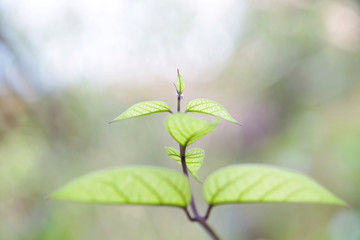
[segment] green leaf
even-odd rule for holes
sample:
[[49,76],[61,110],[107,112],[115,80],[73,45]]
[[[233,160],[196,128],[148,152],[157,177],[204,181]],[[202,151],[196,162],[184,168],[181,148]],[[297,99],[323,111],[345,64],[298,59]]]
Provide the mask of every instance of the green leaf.
[[170,106],[166,103],[161,101],[148,101],[144,102],[138,103],[130,107],[124,112],[119,116],[112,120],[110,123],[117,121],[135,117],[138,117],[147,115],[162,112],[171,112]]
[[[198,148],[194,148],[187,151],[185,155],[186,163],[188,169],[191,174],[196,180],[200,181],[199,177],[198,176],[198,172],[202,165],[205,154],[203,150]],[[175,160],[181,165],[181,160],[179,151],[171,147],[166,147],[166,150],[167,154]]]
[[212,205],[231,203],[278,202],[316,203],[340,205],[345,206],[346,204],[310,178],[298,173],[293,172],[274,167],[258,165],[234,165],[219,170],[210,175],[204,182],[204,195],[207,202]]
[[176,89],[179,95],[181,95],[183,92],[185,87],[185,83],[181,75],[180,74],[179,69],[177,69],[178,76],[178,80],[176,85]]
[[207,114],[219,117],[229,121],[233,123],[239,124],[226,110],[223,106],[216,102],[211,100],[203,99],[196,99],[187,104],[186,110],[188,112],[196,112],[200,113]]
[[179,150],[178,152],[175,148],[171,147],[165,147],[165,149],[168,155],[169,156],[178,162],[179,162],[180,166],[181,164],[181,160]]
[[187,178],[180,173],[160,168],[132,166],[132,167],[121,168],[105,170],[80,177],[70,182],[51,195],[51,198],[65,200],[80,202],[113,204],[133,204],[156,205],[168,205],[184,207],[189,204],[191,197],[190,187]]
[[218,118],[215,122],[211,122],[198,118],[194,117],[184,113],[177,113],[170,116],[166,119],[165,125],[167,130],[170,134],[177,142],[183,146],[189,145],[200,139],[214,130],[217,126],[219,122]]

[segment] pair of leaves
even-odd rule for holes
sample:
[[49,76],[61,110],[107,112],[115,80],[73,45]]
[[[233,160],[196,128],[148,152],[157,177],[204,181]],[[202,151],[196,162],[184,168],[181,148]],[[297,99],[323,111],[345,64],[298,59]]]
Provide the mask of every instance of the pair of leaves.
[[[190,203],[191,197],[191,193],[189,183],[185,176],[176,172],[160,168],[146,167],[130,167],[102,171],[84,176],[74,180],[50,196],[56,199],[93,203],[124,204],[165,205],[174,206],[185,207]],[[345,206],[346,204],[321,186],[309,178],[301,174],[273,167],[258,165],[237,165],[224,168],[217,171],[212,174],[205,180],[203,188],[206,201],[211,205],[225,204],[230,203],[251,203],[278,202],[314,203],[329,204]]]
[[[161,101],[146,101],[134,105],[130,107],[126,110],[120,115],[110,122],[115,122],[120,120],[124,120],[130,118],[138,117],[162,112],[168,112],[172,113],[170,106],[166,103]],[[239,124],[225,109],[222,105],[219,104],[214,101],[205,99],[195,99],[188,104],[186,108],[186,112],[194,112],[206,114],[216,116],[237,124]],[[180,88],[185,85],[181,84],[179,86]]]
[[[218,118],[215,122],[211,122],[188,115],[187,114],[177,113],[167,118],[165,125],[167,130],[173,138],[183,146],[189,145],[203,137],[215,129],[219,122]],[[113,122],[130,118],[137,117],[162,112],[172,112],[169,106],[167,103],[159,101],[149,101],[136,104],[132,106],[119,116],[110,122]],[[198,100],[191,101],[187,107],[187,112],[201,112],[218,116],[227,120],[238,123],[226,111],[222,106],[210,100],[198,99]],[[211,108],[215,111],[210,111]]]
[[[163,112],[168,112],[172,113],[170,107],[167,103],[160,101],[146,101],[133,105],[120,115],[111,121],[110,123],[113,122],[130,118],[143,116],[156,113]],[[195,99],[188,104],[186,108],[186,112],[196,112],[211,115],[222,118],[231,122],[239,124],[225,109],[222,105],[214,101],[205,99]],[[175,86],[180,99],[185,88],[185,83],[178,69],[177,68],[178,80]]]
[[[198,181],[200,181],[199,177],[198,176],[198,172],[202,165],[205,154],[203,150],[198,148],[194,148],[187,151],[185,155],[186,161],[186,165],[189,171],[194,178]],[[179,151],[171,147],[167,147],[166,150],[167,154],[175,160],[181,165],[182,165]]]

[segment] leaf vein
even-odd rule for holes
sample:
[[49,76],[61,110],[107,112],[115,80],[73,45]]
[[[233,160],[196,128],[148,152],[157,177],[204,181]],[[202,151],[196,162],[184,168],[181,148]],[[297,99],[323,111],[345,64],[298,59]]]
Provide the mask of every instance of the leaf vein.
[[135,178],[146,188],[157,198],[160,204],[163,204],[162,198],[161,197],[157,191],[150,185],[140,176],[136,174],[133,171],[132,173],[133,177]]
[[187,203],[186,198],[186,197],[182,191],[176,186],[178,185],[173,184],[169,179],[164,177],[160,175],[157,176],[164,180],[165,184],[166,183],[175,190],[183,201],[185,205]]
[[288,184],[292,181],[291,179],[287,178],[288,179],[284,179],[281,183],[265,192],[259,199],[259,201],[264,201],[266,197],[275,192],[279,190]]
[[215,192],[210,201],[211,202],[213,202],[218,195],[226,190],[226,188],[227,188],[238,181],[245,176],[249,174],[251,174],[251,172],[246,172],[242,174],[241,174],[233,179],[233,180],[227,182],[223,185],[219,187],[218,185],[217,188],[217,192]]
[[268,174],[266,174],[262,176],[254,182],[247,187],[241,192],[237,198],[240,201],[243,196],[247,193],[253,189],[263,181],[270,175]]

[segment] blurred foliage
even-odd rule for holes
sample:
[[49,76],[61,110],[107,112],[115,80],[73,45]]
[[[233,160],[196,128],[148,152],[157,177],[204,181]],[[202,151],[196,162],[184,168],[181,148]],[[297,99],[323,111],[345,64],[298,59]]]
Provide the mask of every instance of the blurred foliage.
[[[326,206],[290,204],[240,205],[225,206],[214,208],[210,221],[225,239],[278,240],[298,239],[305,240],[360,240],[360,191],[358,185],[360,181],[360,80],[360,13],[357,1],[283,1],[249,1],[243,32],[238,37],[236,49],[219,76],[212,82],[195,83],[187,82],[187,88],[184,93],[184,104],[197,97],[209,98],[221,102],[242,126],[222,122],[218,128],[205,139],[196,144],[206,150],[203,168],[198,172],[201,179],[220,167],[235,163],[266,163],[291,168],[308,174],[346,201],[351,208],[343,209]],[[202,228],[188,222],[183,212],[168,207],[100,206],[54,202],[46,199],[47,194],[72,178],[91,171],[117,165],[143,164],[163,166],[179,170],[179,165],[167,156],[163,146],[174,146],[174,141],[167,134],[163,123],[166,113],[107,125],[109,121],[135,102],[147,100],[160,100],[169,102],[173,109],[176,102],[175,91],[169,79],[169,86],[159,86],[154,78],[151,85],[132,87],[125,84],[105,87],[101,87],[84,84],[43,93],[27,70],[21,49],[12,48],[11,41],[6,42],[3,28],[0,35],[0,41],[14,56],[17,71],[22,77],[20,90],[12,84],[12,77],[1,79],[0,106],[0,239],[12,240],[23,239],[77,240],[84,239],[208,239]],[[196,190],[195,196],[201,202],[202,195],[200,187],[193,183]],[[29,100],[24,93],[32,95]],[[201,208],[206,209],[203,201]]]

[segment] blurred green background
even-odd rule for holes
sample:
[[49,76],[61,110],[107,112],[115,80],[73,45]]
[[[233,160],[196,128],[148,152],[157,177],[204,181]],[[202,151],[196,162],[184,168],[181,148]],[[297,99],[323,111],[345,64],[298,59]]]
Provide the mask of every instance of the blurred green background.
[[[87,205],[47,200],[47,195],[74,177],[103,168],[136,164],[156,165],[180,170],[179,165],[165,154],[164,146],[176,146],[164,127],[165,114],[153,115],[112,124],[106,124],[132,104],[148,100],[166,100],[175,110],[176,98],[173,84],[176,80],[178,66],[186,82],[183,105],[197,97],[212,99],[221,103],[241,123],[242,127],[223,121],[213,133],[195,144],[206,151],[206,157],[199,175],[201,179],[220,167],[241,163],[266,163],[293,169],[308,174],[348,203],[349,209],[319,205],[291,204],[251,204],[218,206],[211,213],[210,223],[224,239],[247,240],[360,240],[360,10],[358,1],[305,0],[227,1],[90,1],[0,0],[0,239],[14,240],[177,239],[209,239],[201,227],[188,221],[184,213],[176,208],[164,207]],[[206,208],[199,183],[191,182],[202,213]]]

